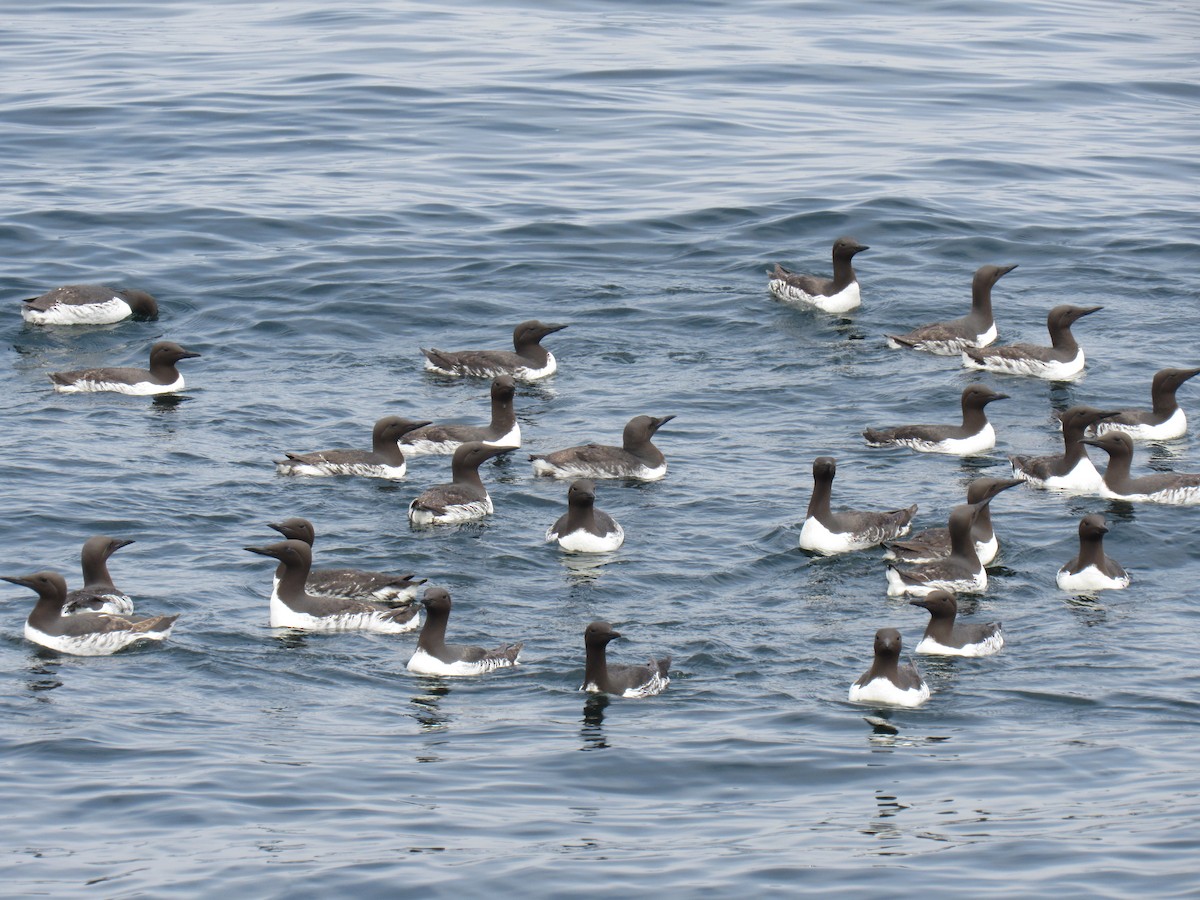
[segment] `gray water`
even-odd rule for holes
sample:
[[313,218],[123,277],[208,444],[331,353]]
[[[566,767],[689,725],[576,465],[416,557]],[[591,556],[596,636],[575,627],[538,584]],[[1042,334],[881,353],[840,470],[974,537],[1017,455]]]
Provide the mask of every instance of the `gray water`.
[[[5,585],[0,630],[1,878],[12,895],[271,896],[693,895],[1194,896],[1197,814],[1196,511],[1013,489],[993,503],[1002,548],[986,594],[963,602],[964,618],[1003,621],[1009,645],[990,660],[918,659],[935,695],[919,711],[878,710],[846,702],[879,626],[896,626],[914,648],[926,614],[886,595],[879,551],[816,559],[796,549],[816,455],[838,458],[835,500],[850,507],[920,505],[916,527],[940,526],[974,475],[1007,475],[1009,453],[1052,453],[1059,440],[1051,412],[1075,403],[1145,405],[1156,368],[1197,365],[1197,11],[1169,3],[624,3],[170,3],[28,5],[5,12],[0,113],[2,293],[0,575],[55,568],[78,586],[78,546],[97,532],[136,539],[109,567],[143,613],[181,613],[169,643],[108,658],[59,657],[22,639],[31,593]],[[280,478],[271,463],[285,451],[363,445],[381,414],[478,422],[487,416],[487,382],[425,375],[418,347],[505,347],[514,323],[534,317],[571,325],[549,339],[560,373],[517,392],[525,448],[483,468],[497,512],[482,524],[414,531],[404,513],[412,496],[449,475],[445,459],[419,458],[404,483]],[[526,643],[522,667],[477,679],[439,680],[406,673],[413,637],[281,634],[267,627],[271,563],[241,550],[276,538],[265,524],[295,514],[315,521],[317,563],[412,571],[453,593],[452,640]],[[994,291],[1001,341],[1045,339],[1045,311],[1062,302],[1106,307],[1074,329],[1089,358],[1086,376],[1071,385],[967,373],[954,360],[886,350],[883,333],[965,313],[972,271],[984,263],[1020,264]],[[532,477],[525,453],[618,438],[626,420],[637,414],[677,415],[658,435],[671,471],[657,484],[600,483],[598,503],[625,526],[626,546],[592,569],[540,540],[565,505],[566,484]],[[1012,395],[988,409],[1000,440],[994,452],[964,460],[866,448],[862,427],[955,419],[961,388],[975,379]],[[52,393],[45,372],[101,364],[140,364],[158,338],[199,350],[180,401]],[[144,288],[160,298],[161,319],[102,327],[36,328],[21,323],[18,300],[78,281]],[[766,294],[768,264],[825,272],[839,233],[872,246],[857,258],[864,305],[846,318],[788,309]],[[583,626],[601,617],[621,629],[614,660],[674,654],[670,690],[644,702],[581,695]],[[1108,517],[1107,551],[1133,574],[1130,590],[1080,599],[1057,590],[1053,573],[1077,551],[1076,522],[1089,511]],[[1137,450],[1135,470],[1200,471],[1191,438]]]

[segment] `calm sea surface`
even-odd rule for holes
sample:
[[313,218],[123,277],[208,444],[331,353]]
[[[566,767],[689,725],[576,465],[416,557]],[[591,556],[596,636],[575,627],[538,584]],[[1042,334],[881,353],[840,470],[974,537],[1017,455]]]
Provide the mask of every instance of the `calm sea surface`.
[[[1196,896],[1200,802],[1200,677],[1197,668],[1200,509],[1121,504],[1017,488],[994,501],[1003,548],[986,595],[963,603],[971,619],[1003,620],[1009,646],[991,660],[918,659],[935,695],[920,711],[882,711],[846,702],[879,626],[897,626],[912,649],[927,615],[886,594],[879,551],[815,559],[796,549],[816,455],[838,458],[835,504],[919,507],[918,527],[941,525],[973,475],[1006,475],[1008,453],[1051,453],[1059,442],[1051,412],[1075,403],[1145,405],[1156,368],[1199,365],[1200,13],[1188,2],[818,2],[278,3],[172,1],[22,5],[5,10],[1,123],[0,575],[55,568],[79,586],[78,547],[97,532],[137,539],[110,562],[114,578],[145,612],[181,613],[170,643],[109,658],[58,657],[21,637],[33,594],[5,584],[0,592],[0,878],[12,896],[472,896],[523,895]],[[506,347],[513,324],[534,317],[571,325],[548,340],[561,372],[517,393],[526,448],[483,468],[497,511],[483,524],[414,531],[404,510],[423,486],[448,479],[446,459],[417,459],[406,482],[282,479],[271,464],[283,451],[362,445],[381,414],[480,422],[487,414],[487,382],[427,376],[418,347]],[[413,571],[453,593],[452,638],[484,644],[524,639],[523,666],[477,679],[441,680],[406,673],[413,637],[284,635],[267,627],[272,564],[241,549],[276,539],[265,523],[298,514],[317,524],[317,563]],[[972,272],[983,263],[1020,264],[994,291],[1002,340],[1044,340],[1045,311],[1059,302],[1105,306],[1075,328],[1090,361],[1073,385],[983,375],[1012,398],[990,408],[999,446],[968,461],[865,447],[862,427],[954,419],[967,375],[954,360],[886,350],[883,333],[966,312]],[[525,452],[617,440],[627,419],[676,414],[658,437],[671,471],[657,484],[601,483],[598,502],[626,527],[626,546],[592,568],[540,540],[565,505],[566,484],[532,477]],[[180,402],[51,392],[46,372],[98,364],[141,364],[159,338],[197,349]],[[161,300],[159,321],[79,328],[25,327],[18,300],[78,281],[145,288]],[[614,659],[674,654],[671,689],[651,701],[609,701],[580,694],[583,626],[602,617],[623,631]],[[768,264],[828,272],[830,243],[843,233],[872,246],[856,260],[865,302],[846,318],[792,310],[766,294]],[[1077,599],[1056,589],[1054,571],[1076,553],[1079,516],[1106,514],[1109,552],[1132,572],[1130,590]],[[1138,448],[1135,470],[1200,471],[1200,440]],[[1200,422],[1200,390],[1188,384],[1179,399]],[[896,734],[877,732],[863,715],[886,716]]]

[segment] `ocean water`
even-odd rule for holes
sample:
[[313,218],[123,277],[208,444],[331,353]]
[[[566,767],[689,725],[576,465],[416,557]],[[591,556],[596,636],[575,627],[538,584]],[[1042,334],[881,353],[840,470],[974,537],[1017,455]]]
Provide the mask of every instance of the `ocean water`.
[[[1195,824],[1200,813],[1200,687],[1194,651],[1200,512],[1013,488],[992,504],[1002,548],[985,595],[963,599],[963,618],[1003,621],[1009,645],[989,660],[918,659],[934,695],[922,710],[879,710],[846,702],[879,627],[896,626],[914,648],[927,616],[886,592],[879,550],[821,559],[796,549],[816,455],[836,456],[835,505],[918,506],[917,528],[941,525],[971,476],[1008,474],[1007,454],[1054,452],[1054,411],[1075,403],[1145,405],[1155,369],[1200,364],[1196,287],[1200,11],[1169,2],[627,3],[165,2],[32,4],[8,10],[3,34],[0,382],[0,575],[54,568],[78,586],[78,546],[97,532],[136,539],[109,566],[141,611],[181,614],[171,642],[106,658],[59,657],[22,639],[32,594],[7,584],[0,593],[1,878],[12,896],[538,896],[664,894],[684,896],[1194,896]],[[379,415],[483,421],[488,383],[426,375],[418,347],[506,347],[514,324],[530,317],[570,324],[547,340],[561,371],[516,395],[526,447],[483,468],[497,511],[483,523],[413,530],[405,506],[424,486],[448,479],[446,459],[420,457],[404,482],[278,477],[271,462],[285,451],[364,445]],[[453,593],[452,639],[488,644],[524,639],[523,666],[476,680],[408,675],[412,636],[278,634],[267,626],[271,563],[241,549],[275,539],[265,524],[298,514],[315,521],[317,563],[415,572]],[[973,270],[986,263],[1020,264],[993,292],[1001,340],[1045,340],[1045,311],[1059,303],[1105,306],[1074,329],[1089,358],[1086,376],[1070,384],[966,373],[955,360],[887,350],[883,333],[965,313]],[[597,503],[625,526],[625,547],[592,566],[541,542],[565,504],[566,484],[533,477],[525,454],[618,437],[626,420],[641,413],[678,416],[659,433],[670,474],[657,484],[600,483]],[[993,452],[964,460],[865,447],[862,427],[956,419],[960,390],[975,378],[1012,396],[988,408],[1000,441]],[[44,373],[99,364],[139,365],[159,338],[200,351],[178,400],[53,394]],[[78,328],[24,326],[17,301],[65,283],[142,287],[160,299],[160,320]],[[827,273],[830,243],[843,233],[872,247],[856,259],[864,305],[843,318],[787,308],[765,292],[769,264]],[[617,661],[673,654],[670,690],[644,702],[581,695],[583,627],[600,618],[626,635],[609,649]],[[1076,598],[1056,589],[1054,571],[1076,553],[1078,518],[1091,511],[1108,517],[1107,549],[1134,577],[1129,590]],[[1195,437],[1137,449],[1134,470],[1200,471],[1200,448]],[[1200,417],[1197,386],[1186,385],[1179,400]]]

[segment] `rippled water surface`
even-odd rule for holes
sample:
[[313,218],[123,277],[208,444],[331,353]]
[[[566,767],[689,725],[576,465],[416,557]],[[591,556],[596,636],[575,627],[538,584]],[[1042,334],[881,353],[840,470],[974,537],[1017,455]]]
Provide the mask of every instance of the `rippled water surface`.
[[[0,575],[56,568],[78,586],[78,546],[96,532],[137,539],[110,562],[114,578],[145,612],[181,613],[170,643],[109,658],[58,657],[21,637],[32,594],[5,584],[0,621],[1,876],[13,895],[194,896],[219,890],[250,896],[765,894],[1183,896],[1196,890],[1194,824],[1200,812],[1197,508],[1137,506],[1015,488],[993,504],[1003,548],[986,595],[963,601],[964,616],[1003,620],[1009,646],[990,660],[918,660],[935,695],[920,711],[882,711],[845,701],[880,626],[895,625],[914,648],[926,614],[886,595],[878,550],[823,560],[796,549],[816,455],[839,459],[835,499],[849,506],[920,504],[918,527],[941,525],[973,475],[1007,475],[1009,453],[1051,453],[1058,441],[1052,411],[1075,403],[1145,405],[1156,368],[1197,365],[1198,13],[1187,4],[1087,2],[773,3],[253,3],[168,3],[32,4],[6,12],[0,139],[3,160]],[[416,459],[405,482],[282,479],[270,463],[284,451],[363,445],[382,414],[478,422],[487,415],[487,382],[425,375],[418,347],[504,347],[515,322],[534,317],[571,325],[547,340],[561,371],[516,395],[526,447],[483,468],[497,511],[483,524],[414,531],[404,509],[421,487],[447,479],[445,459]],[[271,564],[241,549],[273,540],[265,524],[296,514],[317,524],[317,562],[416,572],[453,593],[452,638],[481,643],[525,640],[522,667],[478,679],[440,680],[406,673],[413,637],[276,634],[266,624]],[[1001,340],[1043,340],[1046,310],[1063,302],[1106,307],[1075,327],[1090,364],[1071,385],[983,375],[1012,398],[990,408],[999,446],[968,461],[865,447],[862,427],[954,419],[967,374],[954,360],[886,350],[883,333],[965,313],[972,271],[984,263],[1020,264],[994,291]],[[592,568],[540,542],[565,505],[565,484],[532,477],[525,454],[618,436],[638,413],[678,416],[659,435],[671,472],[657,484],[601,483],[598,502],[625,526],[626,546]],[[179,401],[52,393],[45,372],[101,364],[140,364],[159,338],[198,350]],[[18,300],[79,281],[145,288],[160,299],[160,320],[78,328],[24,326]],[[674,654],[671,689],[650,701],[609,701],[580,694],[583,626],[601,617],[620,628],[614,659]],[[856,261],[865,302],[844,319],[792,309],[766,295],[768,264],[828,272],[830,242],[841,233],[871,245]],[[1106,514],[1109,552],[1132,572],[1130,590],[1076,599],[1055,588],[1054,571],[1076,552],[1078,518]],[[1135,470],[1200,471],[1193,437],[1136,451]],[[1179,397],[1200,416],[1192,384]]]

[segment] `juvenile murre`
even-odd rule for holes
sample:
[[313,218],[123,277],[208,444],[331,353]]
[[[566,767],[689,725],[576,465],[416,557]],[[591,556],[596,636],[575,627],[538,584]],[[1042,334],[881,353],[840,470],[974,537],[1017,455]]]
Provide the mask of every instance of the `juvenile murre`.
[[538,380],[554,373],[558,367],[554,355],[541,346],[540,341],[546,336],[566,328],[566,324],[546,324],[534,319],[516,325],[513,335],[514,351],[490,350],[443,351],[436,349],[420,349],[426,358],[425,369],[444,375],[491,377],[507,374],[524,381]]
[[454,452],[451,464],[453,482],[429,487],[410,502],[408,513],[410,522],[419,525],[460,523],[488,515],[495,511],[490,497],[477,470],[484,461],[511,451],[512,448],[494,447],[477,442],[469,442],[460,445]]
[[1101,310],[1102,306],[1082,307],[1059,305],[1049,311],[1047,325],[1051,340],[1051,347],[1023,343],[976,349],[969,348],[962,351],[962,362],[965,367],[1007,374],[1028,375],[1050,380],[1069,380],[1079,375],[1085,367],[1085,355],[1071,332],[1071,324],[1082,317]]
[[1130,578],[1124,568],[1105,554],[1103,547],[1103,537],[1109,531],[1103,516],[1098,513],[1083,516],[1079,524],[1079,541],[1080,547],[1078,555],[1060,568],[1056,576],[1056,583],[1062,590],[1088,593],[1108,589],[1125,589],[1130,583]]
[[894,349],[907,348],[925,351],[938,355],[956,355],[968,348],[983,348],[996,341],[997,333],[992,311],[991,292],[996,282],[1018,266],[1014,264],[1009,266],[984,265],[974,273],[972,285],[972,307],[970,313],[957,319],[921,326],[903,335],[886,335],[888,345]]
[[831,488],[836,472],[836,463],[833,457],[823,456],[815,459],[813,465],[814,486],[799,538],[799,548],[827,555],[831,555],[867,548],[906,534],[917,508],[916,504],[904,509],[886,511],[832,510],[830,504]]
[[270,601],[270,626],[274,628],[290,628],[321,632],[366,631],[380,633],[401,633],[414,630],[419,624],[418,610],[413,603],[400,606],[330,597],[318,597],[307,592],[305,587],[312,561],[311,547],[302,540],[290,539],[262,547],[244,547],[247,551],[276,559],[281,563],[276,570]]
[[584,553],[601,553],[615,550],[623,544],[624,534],[622,527],[605,512],[595,509],[594,505],[596,492],[595,483],[589,479],[579,479],[571,484],[568,491],[568,512],[559,517],[548,529],[545,536],[546,542],[557,542],[564,551]]
[[29,588],[38,593],[38,600],[26,621],[24,632],[26,638],[32,642],[59,652],[83,656],[104,656],[141,642],[166,640],[178,615],[158,616],[135,619],[109,613],[85,612],[63,616],[62,612],[68,593],[65,578],[49,570],[25,576],[5,576],[2,580]]
[[[993,562],[998,554],[999,542],[992,525],[990,501],[1001,492],[1023,483],[1020,479],[998,479],[986,477],[972,479],[967,488],[966,503],[978,507],[971,533],[979,560],[985,566]],[[885,542],[885,558],[893,558],[905,563],[924,563],[947,557],[951,551],[950,529],[943,527],[924,530],[903,540]]]
[[491,423],[486,426],[459,424],[428,424],[410,431],[401,438],[400,443],[408,457],[429,454],[451,454],[463,442],[478,441],[490,446],[517,448],[521,446],[521,430],[514,411],[515,382],[511,375],[504,375],[494,378],[491,387]]
[[901,639],[899,631],[893,628],[882,628],[877,631],[874,641],[874,658],[871,666],[849,689],[850,702],[873,703],[910,708],[919,706],[930,698],[930,690],[911,661],[900,665]]
[[956,597],[952,593],[942,590],[934,590],[921,599],[910,601],[910,605],[926,609],[931,617],[921,640],[913,651],[917,654],[974,657],[990,656],[999,652],[1005,646],[1001,622],[979,623],[956,623],[958,609]]
[[653,482],[666,476],[667,466],[665,458],[661,452],[652,442],[652,438],[663,425],[675,418],[674,415],[655,417],[640,415],[630,420],[624,428],[622,448],[593,443],[569,448],[546,454],[530,454],[534,475],[561,478],[627,478]]
[[1117,413],[1080,405],[1069,408],[1060,414],[1064,453],[1036,457],[1021,455],[1009,456],[1014,475],[1035,487],[1059,489],[1079,493],[1095,493],[1101,490],[1103,481],[1087,454],[1083,441],[1085,429]]
[[84,284],[59,287],[37,297],[23,299],[22,316],[27,323],[38,325],[87,325],[112,324],[131,317],[152,320],[158,317],[157,301],[150,294],[139,290],[114,290],[105,286]]
[[828,278],[792,272],[777,263],[773,270],[766,270],[769,276],[768,289],[773,296],[782,301],[817,308],[828,313],[842,313],[858,307],[861,303],[859,286],[852,264],[852,259],[857,253],[870,249],[852,238],[844,236],[836,239],[832,247],[833,277]]
[[402,479],[406,473],[406,458],[397,441],[409,432],[429,424],[429,421],[416,421],[397,416],[386,416],[376,421],[372,429],[372,450],[338,449],[300,453],[286,452],[286,459],[274,461],[280,475],[320,477],[344,475],[388,479]]
[[906,593],[921,596],[937,589],[964,592],[981,592],[986,588],[988,579],[986,571],[975,549],[972,528],[980,504],[961,504],[952,509],[948,521],[951,550],[948,556],[902,569],[890,561],[886,567],[887,591],[888,596],[898,596]]
[[1085,438],[1083,442],[1100,448],[1109,454],[1109,462],[1104,475],[1100,493],[1102,497],[1132,501],[1145,501],[1176,505],[1190,505],[1200,503],[1200,474],[1157,473],[1136,477],[1130,475],[1133,452],[1133,443],[1129,435],[1122,432],[1109,432],[1097,438]]
[[114,392],[142,396],[176,392],[184,389],[185,383],[175,364],[181,360],[200,357],[200,353],[187,350],[176,343],[168,341],[160,341],[151,346],[148,370],[134,367],[110,367],[49,373],[55,391],[64,393],[85,392]]
[[101,612],[127,616],[133,612],[134,606],[132,599],[116,587],[107,568],[107,560],[117,550],[134,543],[132,539],[117,539],[102,535],[90,537],[83,545],[80,556],[84,588],[69,591],[63,610],[64,616],[84,612]]
[[422,601],[426,611],[426,620],[419,636],[416,650],[407,665],[408,670],[417,674],[441,676],[464,676],[479,675],[500,668],[517,666],[523,643],[507,644],[490,650],[475,646],[446,643],[445,638],[447,624],[452,606],[450,594],[442,588],[428,588]]
[[1102,434],[1108,431],[1123,431],[1135,440],[1159,441],[1176,439],[1183,436],[1188,428],[1186,416],[1176,399],[1176,391],[1185,382],[1200,373],[1200,368],[1167,368],[1158,371],[1153,377],[1151,388],[1152,409],[1122,409],[1094,425],[1091,431],[1096,434]]
[[606,653],[607,644],[622,635],[607,622],[595,621],[587,626],[584,633],[585,655],[585,672],[581,691],[612,694],[628,698],[641,698],[657,695],[666,689],[669,684],[669,671],[671,656],[649,660],[646,665],[608,663]]
[[983,452],[995,446],[996,440],[994,428],[986,417],[985,406],[994,401],[1008,398],[1007,394],[999,393],[982,384],[971,384],[964,389],[961,396],[962,425],[908,425],[885,429],[865,429],[863,434],[868,444],[875,447],[900,446],[921,452],[967,455]]
[[[415,598],[418,588],[427,580],[415,578],[412,573],[396,574],[375,571],[343,568],[339,569],[310,569],[304,589],[313,596],[382,603],[391,606],[409,605]],[[275,523],[269,523],[269,527],[277,531],[286,539],[300,540],[312,547],[315,541],[315,529],[309,520],[297,516]],[[282,561],[276,572],[276,582],[283,572]]]

